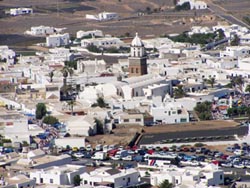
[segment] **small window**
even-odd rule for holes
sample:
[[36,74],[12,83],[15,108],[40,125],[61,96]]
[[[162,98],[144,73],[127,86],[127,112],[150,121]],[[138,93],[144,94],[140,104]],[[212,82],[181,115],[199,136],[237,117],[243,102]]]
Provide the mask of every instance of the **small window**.
[[134,73],[134,68],[131,68],[131,73]]
[[220,174],[220,180],[224,179],[223,178],[222,174],[221,176]]
[[141,122],[141,119],[136,119],[136,122]]
[[129,122],[129,119],[124,119],[124,122]]
[[138,68],[136,68],[136,73],[139,73]]
[[84,180],[84,184],[87,184],[87,180]]
[[53,179],[50,179],[50,183],[53,184]]

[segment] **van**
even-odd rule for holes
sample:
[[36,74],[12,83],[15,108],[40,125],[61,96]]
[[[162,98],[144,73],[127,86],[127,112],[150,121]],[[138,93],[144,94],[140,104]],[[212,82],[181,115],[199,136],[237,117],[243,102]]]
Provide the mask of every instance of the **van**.
[[91,158],[91,159],[98,160],[106,160],[107,158],[107,153],[106,152],[98,151],[100,152],[96,152]]
[[103,148],[101,144],[98,144],[97,146],[96,144],[95,151],[99,151],[103,150]]

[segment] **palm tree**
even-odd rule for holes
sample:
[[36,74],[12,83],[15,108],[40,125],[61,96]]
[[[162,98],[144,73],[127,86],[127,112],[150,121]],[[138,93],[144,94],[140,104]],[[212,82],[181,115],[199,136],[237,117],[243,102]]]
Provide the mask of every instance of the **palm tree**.
[[183,85],[178,85],[177,88],[174,89],[174,97],[177,98],[181,98],[186,96],[186,92],[184,90]]
[[245,92],[250,92],[250,85],[247,85],[245,89]]
[[67,85],[67,78],[70,74],[71,77],[73,74],[73,69],[65,66],[64,68],[63,66],[63,69],[61,71],[63,75],[63,84],[66,85]]
[[73,100],[69,100],[71,101],[67,101],[67,103],[69,107],[71,110],[71,115],[73,115],[74,104],[75,106],[76,102]]
[[233,87],[236,89],[237,85],[242,93],[242,89],[244,82],[244,78],[241,76],[232,76],[230,79],[230,83],[232,86]]
[[211,78],[207,79],[209,80],[206,80],[207,83],[211,85],[212,89],[213,88],[216,81],[214,77]]
[[52,83],[53,82],[54,70],[50,72],[49,71],[50,82]]
[[173,184],[169,183],[169,181],[167,180],[165,180],[157,187],[162,188],[173,188]]

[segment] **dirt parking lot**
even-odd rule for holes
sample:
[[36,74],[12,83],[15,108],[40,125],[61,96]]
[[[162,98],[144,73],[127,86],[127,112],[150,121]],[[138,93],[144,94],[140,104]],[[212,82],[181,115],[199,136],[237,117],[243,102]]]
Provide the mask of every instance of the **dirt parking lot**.
[[89,143],[93,145],[100,144],[108,144],[108,145],[112,144],[127,145],[131,140],[134,136],[136,132],[140,132],[139,133],[143,132],[146,134],[163,133],[178,132],[182,131],[203,130],[213,130],[227,128],[234,128],[239,124],[233,121],[224,121],[220,120],[222,121],[205,121],[189,123],[182,124],[162,125],[154,126],[150,127],[140,126],[132,125],[134,126],[128,125],[123,125],[117,126],[117,128],[113,130],[114,134],[108,135],[99,135],[86,138],[91,142]]

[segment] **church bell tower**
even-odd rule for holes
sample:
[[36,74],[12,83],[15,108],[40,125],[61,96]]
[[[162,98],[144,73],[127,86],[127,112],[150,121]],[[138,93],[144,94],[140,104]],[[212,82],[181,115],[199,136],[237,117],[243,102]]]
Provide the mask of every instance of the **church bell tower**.
[[132,41],[130,49],[130,57],[128,58],[129,62],[129,77],[132,77],[139,76],[147,74],[147,57],[145,52],[145,48],[143,43],[139,37],[137,32],[136,35],[134,39]]

